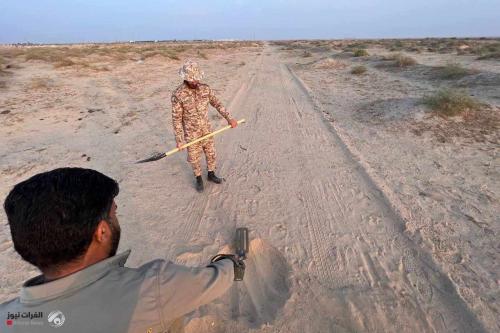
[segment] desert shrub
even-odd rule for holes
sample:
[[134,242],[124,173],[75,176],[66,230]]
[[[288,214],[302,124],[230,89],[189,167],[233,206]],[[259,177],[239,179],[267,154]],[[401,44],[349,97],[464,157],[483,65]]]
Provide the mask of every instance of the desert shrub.
[[21,68],[19,66],[11,64],[7,64],[7,63],[6,59],[5,59],[0,56],[0,77],[3,76],[11,75],[13,73],[5,69]]
[[53,51],[47,48],[31,48],[26,51],[25,56],[25,60],[28,61],[32,60],[47,61],[52,61],[52,60],[54,56]]
[[80,47],[76,48],[62,47],[34,47],[26,50],[24,54],[26,61],[35,60],[47,62],[56,64],[61,67],[72,66],[70,58],[83,58],[97,51],[97,49],[93,47]]
[[369,55],[367,51],[364,49],[357,49],[355,50],[354,51],[353,56],[356,57],[362,57],[367,56]]
[[396,40],[393,44],[392,47],[400,48],[404,47],[404,43],[400,40]]
[[302,55],[302,57],[311,57],[312,56],[311,52],[307,51],[304,51]]
[[472,49],[471,52],[480,56],[480,58],[484,56],[486,56],[490,54],[499,53],[500,51],[500,43],[493,43],[483,44],[483,43],[479,45],[475,45]]
[[29,88],[36,90],[41,89],[47,89],[51,87],[52,85],[51,81],[49,78],[45,77],[37,77],[32,79],[29,85]]
[[403,55],[398,55],[395,60],[395,64],[399,67],[406,67],[414,65],[417,63],[415,59],[411,57]]
[[208,59],[208,55],[207,57],[206,53],[198,51],[197,53],[200,58],[201,56],[201,58],[206,60]]
[[173,60],[180,60],[180,58],[177,53],[170,53],[166,56],[169,58]]
[[488,53],[481,56],[476,59],[480,60],[495,59],[500,59],[500,51],[495,52],[489,53]]
[[365,66],[361,65],[360,66],[356,66],[352,68],[351,73],[356,75],[360,75],[366,72],[367,70],[367,68]]
[[406,67],[411,66],[417,64],[416,60],[414,58],[404,55],[400,53],[395,53],[391,54],[382,56],[382,59],[388,61],[393,61],[392,65],[394,66],[401,67]]
[[388,54],[382,55],[382,60],[387,61],[392,61],[396,60],[396,55],[398,54],[392,53],[390,54]]
[[330,58],[326,58],[318,61],[312,65],[313,68],[326,69],[342,69],[348,66],[345,62],[335,59]]
[[465,91],[457,90],[444,89],[437,92],[433,95],[423,97],[422,102],[437,114],[444,117],[461,115],[467,112],[475,111],[481,107],[481,105],[478,101],[471,97]]
[[76,63],[70,59],[64,59],[53,64],[55,68],[67,67],[74,66]]
[[472,73],[472,71],[468,69],[457,63],[448,63],[446,66],[439,68],[437,72],[437,76],[438,78],[446,80],[457,79],[461,78]]

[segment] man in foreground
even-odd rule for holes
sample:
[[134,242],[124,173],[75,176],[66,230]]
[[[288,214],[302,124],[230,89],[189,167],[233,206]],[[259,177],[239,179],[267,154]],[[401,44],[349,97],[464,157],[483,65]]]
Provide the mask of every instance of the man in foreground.
[[207,267],[199,268],[188,268],[160,259],[149,262],[138,268],[128,268],[124,266],[130,251],[116,254],[120,238],[120,227],[116,214],[117,206],[114,200],[120,190],[116,181],[94,170],[75,168],[63,168],[39,174],[15,186],[7,197],[4,204],[15,249],[23,259],[40,269],[43,274],[25,282],[18,297],[0,305],[0,332],[54,332],[54,326],[60,332],[168,332],[177,318],[211,301],[225,293],[233,283],[235,263],[234,258],[224,255]]
[[[180,70],[180,75],[184,81],[174,92],[171,99],[172,103],[172,117],[175,136],[177,147],[180,148],[184,144],[210,133],[212,131],[210,123],[208,119],[208,104],[212,105],[227,121],[230,126],[234,129],[237,125],[237,121],[231,118],[225,108],[216,96],[214,92],[208,85],[199,82],[203,77],[203,73],[196,62],[188,60]],[[196,188],[198,192],[204,191],[204,186],[201,174],[201,154],[205,153],[208,172],[207,179],[215,183],[220,184],[223,179],[215,176],[216,162],[216,156],[214,139],[213,137],[187,147],[188,153],[188,161],[192,166],[196,180]]]

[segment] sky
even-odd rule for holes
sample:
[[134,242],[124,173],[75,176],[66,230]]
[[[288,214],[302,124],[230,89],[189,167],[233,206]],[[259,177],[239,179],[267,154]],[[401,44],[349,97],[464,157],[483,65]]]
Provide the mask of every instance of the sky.
[[46,43],[103,42],[139,40],[244,39],[272,40],[281,39],[394,38],[431,37],[500,37],[500,0],[330,0],[191,0],[18,0],[0,0],[0,43],[12,43],[23,42]]

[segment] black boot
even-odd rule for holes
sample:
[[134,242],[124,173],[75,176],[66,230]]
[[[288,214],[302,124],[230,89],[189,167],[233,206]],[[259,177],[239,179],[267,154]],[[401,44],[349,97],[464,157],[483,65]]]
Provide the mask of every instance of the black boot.
[[197,176],[196,179],[196,190],[201,193],[202,192],[204,191],[204,186],[202,176]]
[[223,182],[223,178],[220,178],[215,175],[214,171],[208,171],[208,176],[207,178],[208,180],[217,184],[221,184]]

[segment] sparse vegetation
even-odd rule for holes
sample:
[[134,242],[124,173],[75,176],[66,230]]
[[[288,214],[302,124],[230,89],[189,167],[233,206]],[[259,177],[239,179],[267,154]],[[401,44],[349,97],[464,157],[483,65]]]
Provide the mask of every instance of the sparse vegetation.
[[487,59],[498,59],[500,54],[500,41],[495,43],[479,44],[472,48],[471,52],[474,54],[479,55],[478,59],[480,60]]
[[324,59],[320,60],[313,64],[313,68],[324,69],[342,69],[348,66],[345,62],[335,59],[329,58]]
[[481,103],[471,97],[464,91],[458,90],[443,89],[433,95],[424,97],[422,102],[438,115],[444,117],[450,117],[460,115],[478,110],[481,106]]
[[404,55],[400,54],[396,57],[395,62],[396,66],[401,67],[408,67],[417,64],[416,60],[414,58]]
[[360,75],[366,72],[367,70],[366,66],[360,65],[352,68],[351,73],[356,75]]
[[369,55],[367,51],[364,49],[357,49],[355,50],[354,51],[353,56],[356,57],[362,57],[367,56]]
[[500,59],[500,51],[498,51],[496,52],[488,53],[477,58],[479,60],[499,59]]
[[70,59],[65,59],[60,61],[59,61],[54,64],[55,69],[56,68],[67,67],[74,66],[76,63]]
[[197,51],[199,57],[206,60],[208,59],[208,55],[207,57],[206,53],[198,51],[198,53]]
[[179,61],[184,53],[189,53],[194,56],[195,54],[204,59],[208,59],[207,54],[202,50],[219,49],[229,49],[243,47],[261,47],[263,43],[249,42],[193,42],[189,43],[169,42],[164,43],[135,43],[88,45],[56,46],[36,46],[0,48],[0,55],[5,61],[9,61],[14,58],[21,57],[26,61],[39,61],[53,64],[55,68],[70,67],[93,67],[98,63],[112,61],[129,61],[144,60],[156,56]]
[[459,79],[465,76],[472,74],[472,71],[464,67],[458,63],[448,63],[446,66],[438,68],[437,73],[437,77],[441,79],[446,80]]
[[396,53],[394,54],[386,55],[381,58],[384,59],[382,60],[393,61],[393,65],[397,67],[408,67],[417,64],[416,60],[413,58],[400,53]]
[[302,57],[311,57],[312,56],[311,52],[307,51],[304,51],[302,55]]
[[29,85],[29,88],[32,89],[36,90],[43,89],[47,89],[51,87],[52,86],[50,78],[46,77],[37,77],[32,79]]

